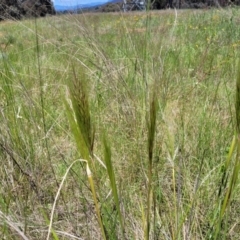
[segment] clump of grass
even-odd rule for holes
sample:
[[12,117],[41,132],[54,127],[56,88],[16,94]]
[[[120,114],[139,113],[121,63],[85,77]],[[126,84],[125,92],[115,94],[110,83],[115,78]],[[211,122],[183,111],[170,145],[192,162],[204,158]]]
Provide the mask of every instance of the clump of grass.
[[[23,223],[19,233],[9,224],[0,225],[0,235],[8,239],[18,239],[22,234],[31,239],[44,239],[47,235],[57,239],[63,235],[67,238],[106,239],[238,239],[237,229],[239,220],[238,167],[238,126],[226,158],[227,147],[232,138],[233,124],[238,125],[239,100],[235,100],[237,117],[233,117],[233,79],[235,59],[239,54],[236,50],[239,44],[239,18],[237,12],[231,10],[223,11],[205,11],[155,12],[123,14],[66,15],[32,21],[11,23],[13,27],[0,23],[0,36],[14,36],[16,43],[1,42],[2,56],[0,63],[0,141],[2,165],[0,172],[2,182],[0,190],[0,211],[11,220]],[[64,108],[62,98],[67,86],[68,90]],[[151,86],[156,89],[151,94]],[[47,234],[46,225],[50,228]]]

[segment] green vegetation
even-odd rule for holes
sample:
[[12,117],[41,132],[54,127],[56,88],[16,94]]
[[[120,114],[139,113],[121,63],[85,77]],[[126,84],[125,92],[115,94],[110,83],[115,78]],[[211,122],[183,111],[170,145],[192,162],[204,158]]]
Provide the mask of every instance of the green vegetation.
[[181,239],[238,239],[240,230],[239,154],[240,148],[240,66],[238,62],[240,42],[239,9],[201,11],[163,11],[146,13],[65,15],[33,20],[0,23],[0,150],[1,165],[0,170],[0,239]]

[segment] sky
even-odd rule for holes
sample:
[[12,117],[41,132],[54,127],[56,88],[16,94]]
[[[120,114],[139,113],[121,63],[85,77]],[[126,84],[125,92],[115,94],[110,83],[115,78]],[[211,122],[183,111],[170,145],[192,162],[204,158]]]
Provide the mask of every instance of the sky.
[[74,6],[80,4],[88,4],[93,2],[104,3],[108,2],[108,0],[52,0],[52,1],[54,5],[65,6]]

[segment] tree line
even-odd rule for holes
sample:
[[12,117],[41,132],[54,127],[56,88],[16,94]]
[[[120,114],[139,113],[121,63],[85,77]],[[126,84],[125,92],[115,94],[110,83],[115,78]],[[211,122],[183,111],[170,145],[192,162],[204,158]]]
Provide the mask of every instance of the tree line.
[[[0,0],[0,20],[11,19],[20,19],[24,17],[43,17],[49,14],[56,14],[53,4],[52,0]],[[150,9],[156,9],[177,8],[179,9],[194,8],[223,7],[236,5],[240,5],[240,0],[151,0]],[[87,11],[107,12],[112,11],[121,11],[122,7],[121,6],[121,0],[117,3],[109,3],[100,7],[96,7],[95,9],[88,9]],[[126,0],[132,2],[135,0]],[[134,10],[139,10],[138,8]],[[146,2],[149,0],[145,0]]]
[[20,19],[23,17],[43,17],[47,15],[48,14],[55,14],[55,10],[53,4],[51,0],[1,0],[0,3],[0,20],[11,19]]

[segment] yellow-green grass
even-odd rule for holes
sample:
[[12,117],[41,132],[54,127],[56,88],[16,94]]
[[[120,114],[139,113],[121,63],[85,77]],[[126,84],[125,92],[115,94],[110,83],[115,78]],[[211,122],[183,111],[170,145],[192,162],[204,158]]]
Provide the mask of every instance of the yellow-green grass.
[[[32,20],[0,22],[0,150],[1,165],[0,170],[0,236],[6,239],[45,239],[52,234],[52,239],[130,239],[238,239],[240,226],[240,200],[238,174],[238,142],[231,144],[233,137],[239,138],[235,110],[235,99],[240,41],[239,9],[232,9],[196,11],[192,10],[102,14],[63,15]],[[91,178],[86,172],[86,161],[92,173]]]

